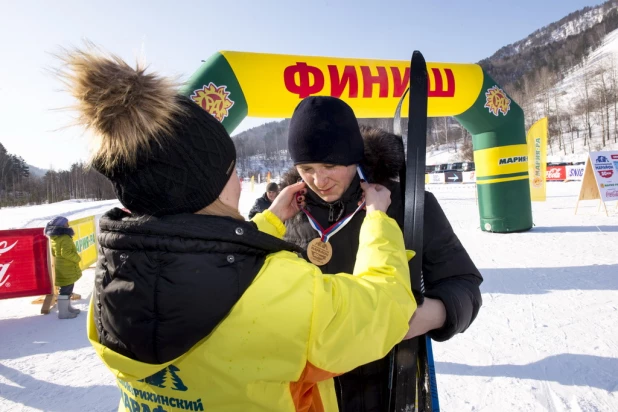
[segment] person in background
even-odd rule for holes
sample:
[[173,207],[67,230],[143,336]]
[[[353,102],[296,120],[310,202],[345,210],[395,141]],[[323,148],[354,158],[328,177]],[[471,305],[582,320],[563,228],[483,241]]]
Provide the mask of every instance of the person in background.
[[266,192],[259,198],[255,202],[249,213],[249,219],[251,219],[258,213],[262,212],[270,207],[273,202],[277,196],[279,192],[279,188],[277,184],[272,182],[267,185]]
[[60,287],[58,298],[58,315],[59,319],[69,319],[77,317],[80,312],[80,310],[71,306],[71,302],[70,298],[73,291],[75,282],[81,278],[82,272],[79,265],[81,258],[72,239],[74,235],[74,230],[70,228],[68,219],[62,216],[59,216],[47,223],[44,231],[45,235],[49,237],[51,242],[51,250],[55,266],[55,286]]

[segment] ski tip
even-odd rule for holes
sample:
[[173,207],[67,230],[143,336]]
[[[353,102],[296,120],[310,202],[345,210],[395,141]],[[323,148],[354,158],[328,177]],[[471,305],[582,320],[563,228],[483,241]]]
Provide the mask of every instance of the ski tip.
[[[421,95],[425,95],[425,99],[428,92],[428,72],[426,62],[421,52],[417,50],[415,50],[412,57],[410,70],[411,88],[417,90]],[[410,99],[413,99],[413,94],[411,90]]]
[[425,59],[423,55],[420,51],[416,50],[413,52],[412,59],[413,61],[417,60],[420,61],[425,62]]

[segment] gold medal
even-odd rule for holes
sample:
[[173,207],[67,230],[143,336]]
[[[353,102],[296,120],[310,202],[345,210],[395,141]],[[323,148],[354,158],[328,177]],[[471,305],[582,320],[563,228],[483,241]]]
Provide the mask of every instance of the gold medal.
[[314,264],[318,266],[322,266],[328,263],[332,256],[332,247],[330,243],[326,242],[322,242],[320,238],[312,239],[307,248],[307,254],[310,261]]

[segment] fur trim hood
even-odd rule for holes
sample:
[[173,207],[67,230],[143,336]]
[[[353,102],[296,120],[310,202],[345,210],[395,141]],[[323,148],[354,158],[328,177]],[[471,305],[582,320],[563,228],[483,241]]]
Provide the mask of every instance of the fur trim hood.
[[44,231],[44,234],[49,237],[54,236],[68,235],[72,238],[75,234],[73,229],[69,227],[55,226],[47,226]]

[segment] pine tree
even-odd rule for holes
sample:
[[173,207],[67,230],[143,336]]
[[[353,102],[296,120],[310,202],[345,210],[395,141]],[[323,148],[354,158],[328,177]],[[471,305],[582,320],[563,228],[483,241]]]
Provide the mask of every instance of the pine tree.
[[165,368],[160,371],[144,379],[143,382],[144,382],[150,385],[162,388],[165,388],[164,382],[165,384],[167,368]]
[[176,366],[172,365],[171,364],[168,368],[170,373],[172,377],[172,381],[174,385],[173,390],[184,391],[188,389],[178,375],[175,373],[179,371],[179,370]]

